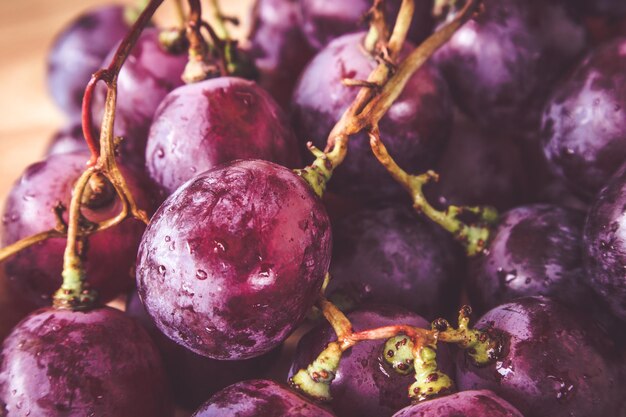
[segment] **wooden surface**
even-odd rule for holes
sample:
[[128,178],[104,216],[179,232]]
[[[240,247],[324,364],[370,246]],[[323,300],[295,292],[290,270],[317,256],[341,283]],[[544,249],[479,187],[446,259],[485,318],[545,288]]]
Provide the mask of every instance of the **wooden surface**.
[[[48,96],[45,83],[46,55],[55,35],[70,21],[81,12],[99,4],[122,3],[137,4],[132,0],[0,0],[0,200],[3,202],[11,186],[27,165],[40,159],[48,142],[55,131],[64,125],[64,117]],[[250,0],[221,0],[225,12],[243,19],[239,33],[243,33],[248,23]],[[172,0],[166,0],[157,15],[157,22],[164,24],[173,22]],[[203,10],[209,14],[210,10],[206,5]]]

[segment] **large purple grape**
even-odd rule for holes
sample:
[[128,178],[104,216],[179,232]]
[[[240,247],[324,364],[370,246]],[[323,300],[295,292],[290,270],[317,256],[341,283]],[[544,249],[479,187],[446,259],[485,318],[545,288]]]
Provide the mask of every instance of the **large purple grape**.
[[31,314],[20,323],[5,341],[0,359],[0,415],[15,417],[37,416],[56,417],[102,416],[111,417],[169,417],[173,415],[168,386],[159,353],[148,335],[140,325],[117,310],[104,307],[86,312],[75,312],[67,310],[43,309]]
[[579,0],[574,2],[586,12],[601,15],[606,15],[613,18],[620,15],[626,15],[626,3],[621,0]]
[[161,331],[176,342],[199,354],[216,359],[245,359],[266,353],[281,343],[301,321],[316,299],[329,264],[331,243],[329,219],[321,202],[306,183],[291,171],[274,163],[256,160],[234,162],[212,169],[187,182],[165,201],[154,216],[145,233],[139,250],[137,268],[138,292],[147,310]]
[[[58,224],[54,209],[60,201],[68,208],[74,183],[84,170],[89,157],[88,153],[69,153],[50,156],[44,161],[31,165],[13,187],[6,202],[2,222],[2,245],[6,246],[26,237],[55,228]],[[110,300],[133,285],[136,253],[145,225],[135,219],[127,219],[118,225],[89,237],[84,266],[90,283],[98,292],[103,301]],[[36,305],[50,305],[50,296],[61,286],[61,275],[66,239],[54,238],[29,247],[21,251],[6,262],[5,266],[7,275],[11,283],[21,295]],[[83,206],[82,213],[90,221],[98,222],[117,216],[122,206],[113,189],[106,189],[99,204],[91,208]],[[154,203],[139,176],[132,172],[124,170],[129,186],[140,208],[152,213]],[[67,213],[63,216],[67,222]]]
[[[408,388],[415,381],[414,374],[401,375],[389,366],[383,356],[385,340],[360,342],[344,353],[335,377],[330,387],[332,397],[331,406],[339,417],[381,417],[390,416],[396,411],[410,404]],[[429,323],[419,315],[400,308],[381,305],[377,305],[352,312],[347,315],[353,326],[354,332],[389,325],[404,324],[429,328]],[[298,344],[290,376],[311,364],[329,342],[337,340],[337,336],[329,324],[322,323],[305,335]],[[449,350],[442,346],[438,353],[437,363],[444,372],[450,372],[453,368]]]
[[490,389],[516,407],[527,417],[581,417],[618,416],[617,411],[624,400],[623,385],[617,381],[617,351],[605,334],[597,329],[583,314],[585,306],[581,302],[580,311],[570,310],[547,298],[539,297],[527,297],[499,306],[485,314],[476,325],[476,328],[500,334],[504,341],[504,355],[491,365],[477,368],[461,351],[457,361],[457,382],[460,390]]
[[171,92],[163,101],[158,109],[151,127],[146,152],[147,167],[151,178],[170,194],[191,177],[217,165],[237,159],[252,158],[264,159],[293,168],[299,163],[296,140],[282,111],[269,94],[253,82],[234,77],[221,77],[181,87]]
[[[427,64],[410,78],[404,90],[380,122],[381,138],[399,165],[410,172],[421,172],[433,167],[443,152],[449,137],[453,115],[446,83],[433,66]],[[377,65],[377,61],[365,52],[361,44],[365,34],[357,33],[343,36],[333,41],[309,63],[296,87],[293,98],[294,126],[301,142],[311,141],[319,148],[325,148],[328,135],[335,124],[357,95],[358,89],[346,86],[341,81],[346,78],[365,79]],[[342,194],[348,194],[368,199],[375,198],[382,199],[406,193],[390,176],[373,155],[366,134],[358,134],[350,139],[348,154],[344,162],[336,171],[330,184],[330,189]],[[412,49],[407,44],[400,55],[405,57]]]
[[232,385],[217,393],[213,396],[194,413],[192,417],[260,417],[333,417],[332,413],[285,387],[269,380],[249,380]]
[[333,255],[331,265],[332,278],[328,290],[329,297],[336,292],[351,298],[359,303],[376,302],[400,306],[420,314],[432,320],[457,309],[463,269],[462,254],[450,236],[418,216],[408,207],[401,206],[358,211],[340,220],[333,228]]
[[552,82],[572,63],[586,47],[585,29],[567,13],[563,2],[538,0],[484,0],[484,11],[465,24],[435,56],[435,60],[449,83],[453,97],[462,110],[484,125],[505,127],[509,129],[520,126],[536,130],[540,112]]
[[608,304],[612,310],[621,320],[626,321],[626,260],[626,165],[624,165],[614,176],[606,187],[600,192],[596,201],[589,211],[584,231],[584,253],[588,277],[592,286]]
[[48,57],[47,85],[53,98],[60,108],[73,120],[79,119],[81,112],[82,101],[85,88],[91,77],[92,73],[99,69],[104,58],[109,52],[124,36],[129,29],[124,17],[124,6],[105,6],[88,11],[81,15],[59,34],[51,48]]
[[186,408],[195,409],[208,399],[211,395],[231,384],[248,379],[261,377],[274,363],[280,352],[280,347],[266,354],[252,359],[237,361],[222,361],[203,357],[175,343],[163,335],[156,327],[147,313],[136,292],[134,290],[127,300],[126,309],[126,314],[138,321],[149,333],[162,355],[166,371],[172,386],[175,401]]
[[56,133],[49,144],[46,152],[46,156],[57,154],[70,153],[80,151],[87,151],[88,148],[83,135],[82,127],[80,123],[73,123],[62,129]]
[[250,40],[251,44],[249,53],[260,73],[259,84],[268,91],[277,102],[285,109],[288,105],[297,79],[306,64],[314,54],[301,31],[300,20],[300,2],[296,0],[260,0],[255,4],[253,29]]
[[497,396],[492,392],[488,390],[477,390],[475,391],[466,391],[412,405],[403,409],[397,413],[392,417],[524,417],[521,413],[510,404]]
[[[118,80],[114,134],[124,138],[120,148],[122,160],[132,163],[143,168],[144,163],[146,143],[150,126],[156,110],[160,103],[168,93],[183,84],[182,75],[189,57],[186,52],[175,53],[166,51],[159,41],[159,30],[155,28],[148,28],[143,31],[119,73]],[[98,87],[94,96],[93,106],[94,122],[96,126],[100,126],[104,112],[106,93],[106,86],[102,83]],[[105,60],[104,65],[108,65],[116,52],[115,47]]]
[[605,184],[626,158],[626,38],[620,38],[599,47],[589,54],[570,76],[554,91],[545,108],[542,131],[544,151],[554,170],[580,192],[590,197],[594,196]]
[[[364,30],[368,24],[363,18],[372,6],[373,2],[368,0],[301,0],[302,18],[302,27],[310,44],[316,49],[320,49],[336,38],[349,33]],[[433,27],[432,8],[433,0],[416,0],[415,5],[415,10],[408,37],[412,42],[421,43],[431,32]],[[398,12],[401,1],[386,1],[387,22],[391,30]]]

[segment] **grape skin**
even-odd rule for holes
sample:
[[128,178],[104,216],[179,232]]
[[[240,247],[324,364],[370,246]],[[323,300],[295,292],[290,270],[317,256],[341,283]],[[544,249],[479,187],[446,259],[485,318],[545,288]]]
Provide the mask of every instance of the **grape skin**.
[[316,299],[329,264],[331,247],[329,219],[321,202],[306,183],[289,170],[273,163],[257,160],[240,160],[218,167],[191,179],[166,200],[154,216],[144,235],[139,251],[137,266],[137,284],[139,295],[148,312],[162,332],[176,342],[199,354],[216,359],[245,359],[266,353],[278,345],[297,327]]

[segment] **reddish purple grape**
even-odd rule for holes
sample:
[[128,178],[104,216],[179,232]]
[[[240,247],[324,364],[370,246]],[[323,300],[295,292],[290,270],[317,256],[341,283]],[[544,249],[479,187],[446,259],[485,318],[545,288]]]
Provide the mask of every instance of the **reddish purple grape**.
[[93,9],[80,15],[63,30],[57,37],[48,54],[48,62],[47,83],[51,94],[56,103],[73,121],[80,118],[84,90],[93,73],[99,69],[104,58],[109,52],[124,36],[129,31],[129,26],[124,18],[124,6],[112,5]]
[[585,12],[597,15],[604,15],[615,18],[617,16],[622,15],[626,15],[626,4],[621,0],[579,0],[574,3]]
[[[159,41],[159,30],[155,28],[148,28],[143,31],[119,73],[117,87],[117,96],[114,132],[116,136],[120,136],[124,138],[120,148],[120,154],[123,161],[134,164],[139,167],[144,168],[144,163],[146,143],[151,122],[158,106],[168,93],[183,84],[181,77],[188,60],[188,55],[184,50],[176,53],[166,51]],[[106,93],[106,87],[102,82],[98,87],[94,96],[92,111],[95,125],[100,126],[104,112]],[[117,48],[114,48],[103,62],[107,65],[112,60]]]
[[[401,167],[410,172],[421,172],[433,167],[442,154],[448,140],[453,118],[451,103],[446,83],[433,66],[427,64],[411,77],[402,93],[380,122],[381,137],[390,153]],[[377,65],[377,61],[363,51],[362,43],[365,33],[357,33],[343,36],[334,40],[311,61],[300,78],[293,97],[293,119],[296,132],[301,142],[311,141],[319,148],[325,148],[328,135],[335,124],[357,95],[358,88],[345,86],[341,81],[346,78],[366,79]],[[339,193],[369,199],[375,198],[382,199],[399,195],[403,196],[407,193],[396,183],[372,154],[367,135],[363,133],[351,137],[347,156],[342,165],[337,168],[330,183],[330,189]],[[406,44],[400,56],[405,57],[412,48]]]
[[259,0],[254,8],[253,29],[250,40],[251,44],[249,53],[260,73],[259,85],[266,89],[283,108],[287,108],[295,85],[299,75],[314,54],[314,50],[310,47],[301,31],[300,18],[300,5],[298,0]]
[[510,404],[497,396],[492,392],[488,390],[477,390],[475,391],[465,391],[439,398],[415,404],[405,408],[392,416],[394,417],[524,417],[521,413]]
[[232,385],[220,391],[213,396],[194,413],[192,417],[260,417],[333,417],[332,413],[285,387],[272,381],[266,380],[249,380]]
[[252,359],[237,361],[220,361],[201,356],[175,343],[163,335],[156,327],[147,313],[136,292],[134,290],[127,300],[126,309],[126,314],[138,321],[149,333],[162,355],[166,371],[172,386],[175,401],[182,406],[189,409],[196,409],[213,394],[231,384],[248,379],[261,377],[274,363],[280,352],[280,348],[275,349],[264,355]]
[[165,98],[158,109],[151,127],[146,152],[147,167],[151,178],[170,194],[191,177],[217,165],[237,159],[260,158],[293,168],[299,164],[296,140],[282,111],[269,94],[253,82],[234,77],[221,77],[177,88]]
[[9,337],[5,340],[0,358],[0,414],[13,417],[32,416],[61,417],[107,416],[126,417],[169,417],[173,415],[168,386],[159,353],[147,333],[134,321],[115,309],[105,307],[83,312],[76,312],[68,310],[42,309],[30,315],[17,325]]
[[[2,221],[2,245],[6,246],[26,237],[55,228],[58,221],[53,210],[60,202],[69,207],[72,189],[76,180],[84,170],[89,157],[88,153],[70,153],[50,156],[45,160],[30,166],[12,188],[5,205]],[[132,219],[127,219],[116,226],[89,236],[84,265],[92,287],[98,291],[101,300],[107,301],[133,286],[136,252],[145,227],[142,222]],[[29,247],[16,254],[5,263],[6,273],[11,283],[23,297],[36,305],[49,305],[51,296],[61,285],[61,276],[66,238],[53,238]],[[100,204],[93,208],[83,207],[82,213],[90,221],[97,222],[117,216],[121,208],[121,202],[112,189],[107,189]],[[125,176],[139,207],[151,214],[153,207],[153,202],[140,177],[132,171],[124,170]],[[63,218],[67,222],[67,212]]]
[[499,306],[485,314],[476,324],[476,328],[500,335],[504,342],[504,355],[491,365],[476,368],[462,351],[457,359],[457,382],[460,390],[489,389],[519,409],[525,417],[582,417],[617,416],[619,408],[624,400],[623,385],[618,380],[618,351],[607,336],[585,317],[582,302],[579,311],[567,309],[556,302],[544,297],[527,297]]
[[584,251],[586,267],[590,284],[601,296],[610,307],[614,314],[622,320],[626,322],[626,276],[624,272],[626,268],[626,241],[625,234],[626,222],[626,165],[624,165],[613,177],[606,187],[599,194],[588,214],[584,232]]
[[362,210],[344,218],[333,226],[333,253],[330,272],[332,276],[327,292],[332,299],[334,292],[360,303],[376,302],[399,306],[418,313],[431,320],[457,310],[463,270],[462,254],[460,249],[448,234],[419,217],[408,207],[399,206]]
[[[388,365],[383,356],[384,340],[360,342],[343,354],[335,378],[330,386],[332,399],[331,406],[339,417],[381,417],[390,416],[399,409],[409,405],[410,401],[408,390],[415,379],[413,374],[401,375]],[[353,326],[354,332],[390,325],[405,324],[420,327],[430,328],[429,322],[420,316],[401,308],[382,305],[377,305],[351,312],[347,316]],[[299,342],[290,372],[290,376],[312,363],[329,342],[337,340],[336,334],[330,325],[324,322],[306,334]],[[453,366],[450,351],[445,347],[440,345],[437,360],[440,369],[452,377]]]
[[[329,44],[332,40],[346,34],[367,29],[367,20],[363,19],[374,3],[368,0],[301,0],[302,20],[302,28],[310,44],[318,50]],[[416,0],[415,9],[408,37],[413,42],[420,43],[431,33],[434,23],[432,15],[433,0]],[[400,6],[401,0],[385,1],[388,27],[392,29]]]
[[246,359],[266,353],[281,343],[302,320],[316,299],[329,264],[331,247],[329,219],[321,202],[305,182],[288,169],[273,163],[258,160],[234,161],[197,176],[183,185],[162,204],[145,232],[139,251],[137,266],[138,292],[148,312],[162,332],[173,340],[199,354],[216,359]]
[[484,0],[484,11],[465,24],[434,57],[449,84],[453,97],[462,110],[482,124],[491,127],[495,125],[509,129],[519,127],[534,130],[539,123],[541,108],[552,84],[584,50],[586,43],[584,27],[570,16],[563,2],[538,0]]
[[544,113],[542,130],[544,150],[552,168],[575,189],[589,197],[594,196],[605,184],[626,158],[626,79],[626,38],[618,38],[612,42],[602,45],[589,54],[569,77],[565,79],[553,93],[548,102]]
[[52,139],[46,152],[46,156],[58,154],[87,151],[88,149],[83,134],[81,123],[72,123],[65,128],[57,132]]

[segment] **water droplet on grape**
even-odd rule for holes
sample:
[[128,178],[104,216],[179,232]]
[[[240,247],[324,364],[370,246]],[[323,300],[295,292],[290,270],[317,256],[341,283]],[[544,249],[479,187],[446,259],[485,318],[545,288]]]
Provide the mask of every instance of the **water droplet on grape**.
[[166,267],[163,265],[159,265],[158,268],[158,272],[163,276],[165,275],[166,271]]
[[174,251],[175,249],[175,242],[171,242],[168,248],[170,251]]
[[169,236],[165,236],[165,242],[169,242],[171,241],[171,237]]
[[214,240],[214,247],[213,252],[217,254],[220,253],[225,253],[227,250],[227,245],[223,242],[219,240]]
[[203,270],[200,269],[196,271],[196,278],[199,280],[206,280],[208,276],[208,274]]
[[159,158],[163,158],[165,156],[165,152],[164,152],[163,148],[159,147],[157,150],[157,157]]

